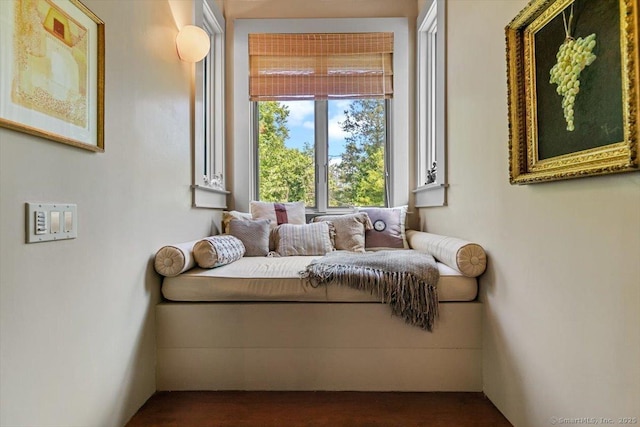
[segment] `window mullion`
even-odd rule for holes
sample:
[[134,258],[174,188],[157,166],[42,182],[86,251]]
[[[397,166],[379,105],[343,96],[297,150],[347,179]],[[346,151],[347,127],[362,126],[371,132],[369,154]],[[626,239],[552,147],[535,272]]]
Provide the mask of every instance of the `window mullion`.
[[316,207],[319,212],[326,212],[328,205],[328,101],[323,100],[321,101],[315,101],[315,149],[316,155],[315,159],[316,181]]

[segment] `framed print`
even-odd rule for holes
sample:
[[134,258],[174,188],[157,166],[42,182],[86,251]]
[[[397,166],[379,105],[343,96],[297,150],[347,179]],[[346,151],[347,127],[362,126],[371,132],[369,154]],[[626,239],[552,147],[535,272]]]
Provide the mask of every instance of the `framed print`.
[[506,27],[509,133],[510,183],[524,184],[638,170],[638,74],[638,0],[533,0]]
[[0,126],[93,151],[104,152],[104,23],[78,0],[1,0],[0,5]]

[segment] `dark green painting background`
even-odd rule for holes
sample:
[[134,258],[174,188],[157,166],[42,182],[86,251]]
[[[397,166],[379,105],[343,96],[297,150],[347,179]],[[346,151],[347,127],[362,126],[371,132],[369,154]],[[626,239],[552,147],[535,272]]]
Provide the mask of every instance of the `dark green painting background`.
[[[538,129],[538,155],[540,160],[623,141],[621,58],[620,47],[620,37],[619,0],[576,0],[574,3],[573,38],[584,38],[592,33],[596,34],[596,46],[592,52],[598,57],[591,65],[584,68],[580,75],[580,91],[577,95],[574,106],[574,131],[567,131],[561,102],[563,97],[556,93],[557,85],[549,83],[550,78],[549,71],[556,62],[556,54],[565,37],[562,12],[535,34],[535,61]],[[571,6],[564,9],[568,21]]]

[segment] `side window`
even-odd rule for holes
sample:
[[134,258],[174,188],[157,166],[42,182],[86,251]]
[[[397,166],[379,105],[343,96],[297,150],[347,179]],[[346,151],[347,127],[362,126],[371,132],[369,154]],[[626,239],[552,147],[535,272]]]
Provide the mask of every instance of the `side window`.
[[445,57],[444,52],[445,46],[445,2],[441,0],[432,0],[427,2],[417,21],[417,83],[416,128],[417,142],[416,187],[414,191],[416,198],[416,207],[441,206],[446,204],[446,165],[445,114]]
[[213,0],[203,0],[196,3],[196,25],[200,26],[209,35],[211,48],[206,57],[201,61],[195,64],[195,101],[193,183],[193,205],[197,207],[218,208],[225,208],[227,193],[225,183],[225,162],[224,147],[225,141],[224,118],[224,20]]

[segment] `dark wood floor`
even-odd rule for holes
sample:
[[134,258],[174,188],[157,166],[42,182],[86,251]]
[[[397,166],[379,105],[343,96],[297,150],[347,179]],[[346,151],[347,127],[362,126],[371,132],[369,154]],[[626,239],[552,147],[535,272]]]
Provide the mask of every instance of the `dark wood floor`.
[[264,426],[330,426],[334,427],[383,426],[405,427],[418,426],[441,427],[498,427],[511,425],[487,398],[481,393],[374,393],[352,392],[160,392],[151,397],[126,426],[128,427],[177,426],[183,427]]

